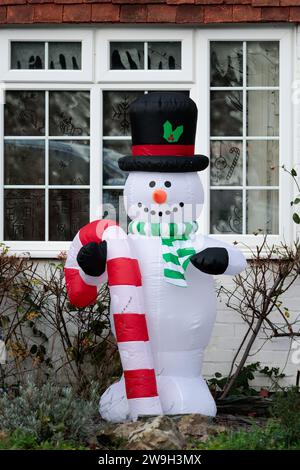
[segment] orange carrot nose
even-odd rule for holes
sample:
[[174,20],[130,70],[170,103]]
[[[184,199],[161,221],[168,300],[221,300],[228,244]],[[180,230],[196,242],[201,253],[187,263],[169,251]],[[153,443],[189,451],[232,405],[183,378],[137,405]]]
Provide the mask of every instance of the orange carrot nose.
[[152,193],[152,197],[155,202],[159,204],[163,204],[167,199],[167,194],[164,190],[160,189],[157,189]]

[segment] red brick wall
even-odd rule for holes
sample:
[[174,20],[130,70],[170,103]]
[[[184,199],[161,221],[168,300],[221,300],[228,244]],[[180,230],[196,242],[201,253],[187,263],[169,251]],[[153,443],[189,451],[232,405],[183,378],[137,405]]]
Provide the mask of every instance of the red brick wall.
[[263,22],[300,22],[300,0],[0,0],[0,24],[77,23],[149,23],[204,24],[228,23]]

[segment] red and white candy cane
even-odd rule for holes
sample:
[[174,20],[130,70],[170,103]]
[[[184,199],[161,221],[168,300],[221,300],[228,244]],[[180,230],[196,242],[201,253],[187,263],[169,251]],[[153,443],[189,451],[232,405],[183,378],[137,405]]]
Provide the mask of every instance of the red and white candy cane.
[[[112,324],[117,341],[124,374],[126,392],[131,417],[135,419],[140,415],[153,415],[162,414],[161,402],[158,395],[156,379],[148,333],[142,288],[142,283],[138,260],[132,256],[126,233],[114,221],[106,220],[92,222],[83,227],[75,237],[69,250],[65,268],[65,274],[67,291],[70,302],[77,307],[84,307],[95,302],[100,285],[108,279],[111,301],[110,307]],[[77,260],[77,255],[81,247],[90,242],[98,242],[107,241],[107,268],[105,273],[98,277],[86,275],[79,266]]]

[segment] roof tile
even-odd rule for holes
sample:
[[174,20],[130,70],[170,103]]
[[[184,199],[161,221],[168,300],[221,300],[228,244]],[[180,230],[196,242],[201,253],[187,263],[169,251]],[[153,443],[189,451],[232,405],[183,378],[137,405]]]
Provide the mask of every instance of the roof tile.
[[198,24],[203,22],[204,18],[204,10],[202,6],[198,5],[180,5],[177,7],[176,18],[176,23],[187,23],[191,24],[194,23]]
[[126,23],[145,23],[147,20],[147,5],[135,4],[137,5],[123,5],[122,3],[121,8],[120,17],[120,21]]
[[175,23],[176,19],[177,6],[169,5],[148,5],[148,14],[147,21],[150,23]]
[[203,22],[207,24],[222,23],[264,22],[268,21],[277,22],[291,22],[300,23],[300,0],[0,0],[0,23],[4,24],[67,23],[109,22],[114,23],[172,23],[199,24]]

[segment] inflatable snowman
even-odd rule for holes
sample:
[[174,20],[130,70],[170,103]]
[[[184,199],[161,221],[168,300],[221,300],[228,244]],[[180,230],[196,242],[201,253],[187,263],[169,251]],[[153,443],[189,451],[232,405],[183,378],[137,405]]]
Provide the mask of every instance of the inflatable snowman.
[[242,253],[233,246],[203,235],[197,223],[204,201],[204,193],[198,172],[205,170],[209,162],[206,156],[194,154],[197,113],[196,104],[184,94],[155,92],[144,95],[132,104],[130,112],[132,131],[132,156],[121,157],[119,167],[129,173],[124,190],[125,207],[131,221],[127,234],[113,221],[95,221],[82,228],[71,245],[65,269],[68,293],[71,303],[82,307],[95,301],[100,284],[108,279],[111,297],[111,317],[112,329],[116,337],[124,373],[121,379],[110,386],[100,399],[100,412],[103,418],[109,421],[119,422],[145,415],[197,413],[212,416],[216,415],[216,406],[201,372],[204,352],[211,336],[216,314],[216,297],[213,275],[236,275],[246,267],[246,261]]

